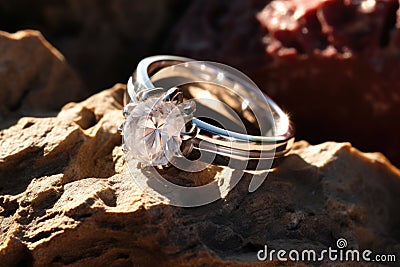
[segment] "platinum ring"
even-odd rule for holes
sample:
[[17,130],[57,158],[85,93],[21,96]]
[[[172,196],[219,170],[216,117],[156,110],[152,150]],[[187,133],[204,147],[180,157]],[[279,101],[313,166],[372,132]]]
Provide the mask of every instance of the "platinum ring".
[[257,86],[244,74],[228,66],[212,62],[204,62],[182,57],[161,55],[149,57],[140,61],[134,74],[128,80],[124,111],[125,121],[121,127],[123,134],[123,148],[126,153],[130,153],[132,157],[145,165],[167,165],[173,163],[175,158],[198,158],[201,153],[212,156],[212,164],[231,166],[235,169],[249,169],[258,170],[269,169],[274,159],[285,155],[292,147],[294,140],[294,128],[286,113],[271,99],[259,90]]

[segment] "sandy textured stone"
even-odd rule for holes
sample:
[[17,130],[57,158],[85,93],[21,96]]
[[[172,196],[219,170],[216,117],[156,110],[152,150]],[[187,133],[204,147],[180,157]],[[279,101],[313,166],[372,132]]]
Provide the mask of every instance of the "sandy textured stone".
[[0,104],[0,123],[4,116],[14,112],[30,115],[57,110],[70,101],[81,99],[86,95],[84,88],[80,80],[65,60],[64,56],[44,39],[40,32],[30,30],[26,30],[11,34],[0,31]]
[[[324,249],[335,246],[337,238],[343,237],[347,239],[351,248],[370,249],[377,253],[398,253],[400,242],[398,204],[400,200],[400,171],[391,165],[381,153],[365,154],[346,143],[328,143],[312,146],[305,142],[297,142],[293,151],[254,193],[247,192],[250,177],[246,175],[225,199],[197,208],[180,208],[163,205],[143,194],[136,186],[126,169],[120,146],[122,141],[116,127],[123,120],[121,112],[124,86],[117,86],[93,96],[83,102],[67,104],[55,118],[23,118],[15,125],[0,132],[0,263],[4,266],[188,266],[271,266],[277,262],[256,262],[256,253],[266,244],[272,249]],[[171,169],[167,174],[188,179],[187,174]],[[211,172],[207,170],[191,179],[202,179]],[[218,174],[219,167],[213,167],[212,171]],[[300,266],[297,262],[285,266]]]

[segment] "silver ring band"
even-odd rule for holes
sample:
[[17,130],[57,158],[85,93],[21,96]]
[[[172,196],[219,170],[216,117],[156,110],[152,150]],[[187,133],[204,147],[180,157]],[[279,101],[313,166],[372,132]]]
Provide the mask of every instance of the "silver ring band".
[[[251,103],[253,107],[268,107],[272,116],[273,126],[273,135],[267,136],[248,134],[237,132],[233,129],[224,129],[200,118],[193,117],[192,122],[197,126],[198,131],[189,141],[191,145],[190,151],[201,150],[203,152],[215,154],[215,164],[225,165],[233,158],[237,160],[247,162],[246,169],[254,169],[260,161],[272,159],[283,156],[290,150],[294,141],[294,128],[288,117],[276,103],[252,84],[240,77],[224,72],[224,76],[220,79],[224,85],[245,98],[239,100],[243,103]],[[205,80],[210,76],[216,77],[221,71],[220,67],[207,62],[200,64],[192,64],[186,72],[185,65],[195,60],[182,57],[161,55],[145,58],[138,65],[136,71],[127,83],[126,103],[134,101],[141,101],[140,96],[156,88],[166,91],[173,86],[179,86],[199,78],[199,85],[206,85],[204,90],[212,94],[221,95],[222,89],[218,83],[206,83]],[[248,113],[248,104],[234,110],[239,113],[239,117],[245,117],[245,113]],[[239,102],[233,94],[228,100],[232,102]],[[173,66],[180,66],[178,69]]]

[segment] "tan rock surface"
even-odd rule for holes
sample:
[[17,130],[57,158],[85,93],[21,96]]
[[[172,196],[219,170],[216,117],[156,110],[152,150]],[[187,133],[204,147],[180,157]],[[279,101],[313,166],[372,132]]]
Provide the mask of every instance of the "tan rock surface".
[[[294,150],[254,193],[247,193],[249,177],[245,176],[225,199],[199,208],[180,208],[163,205],[143,194],[135,185],[125,167],[117,125],[123,120],[121,113],[124,87],[118,86],[95,95],[80,103],[67,104],[56,117],[42,118],[21,118],[16,125],[0,132],[0,266],[253,266],[271,266],[278,262],[257,262],[256,253],[266,245],[275,249],[324,249],[334,247],[338,238],[345,237],[352,248],[370,249],[377,253],[398,253],[400,240],[398,204],[400,200],[400,171],[394,167],[380,153],[370,154],[362,153],[347,143],[327,143],[311,146],[305,142],[296,143]],[[187,178],[185,173],[174,171],[175,175]],[[300,266],[296,262],[285,266]]]
[[65,60],[63,55],[46,41],[39,31],[26,30],[11,34],[0,31],[0,104],[0,124],[4,116],[14,112],[18,112],[27,115],[38,114],[52,110],[58,110],[65,104],[71,101],[81,99],[86,95],[81,81]]

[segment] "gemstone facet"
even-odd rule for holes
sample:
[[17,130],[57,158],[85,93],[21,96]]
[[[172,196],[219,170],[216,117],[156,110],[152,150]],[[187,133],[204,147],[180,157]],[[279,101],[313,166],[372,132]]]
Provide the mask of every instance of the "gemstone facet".
[[128,104],[125,108],[126,112],[126,120],[123,126],[123,138],[124,148],[131,157],[140,161],[145,165],[164,165],[171,161],[172,158],[181,156],[180,146],[182,145],[181,132],[184,132],[186,123],[192,119],[195,109],[195,105],[194,101],[189,101],[178,103],[166,98],[168,92],[158,97],[151,97],[144,100]]

